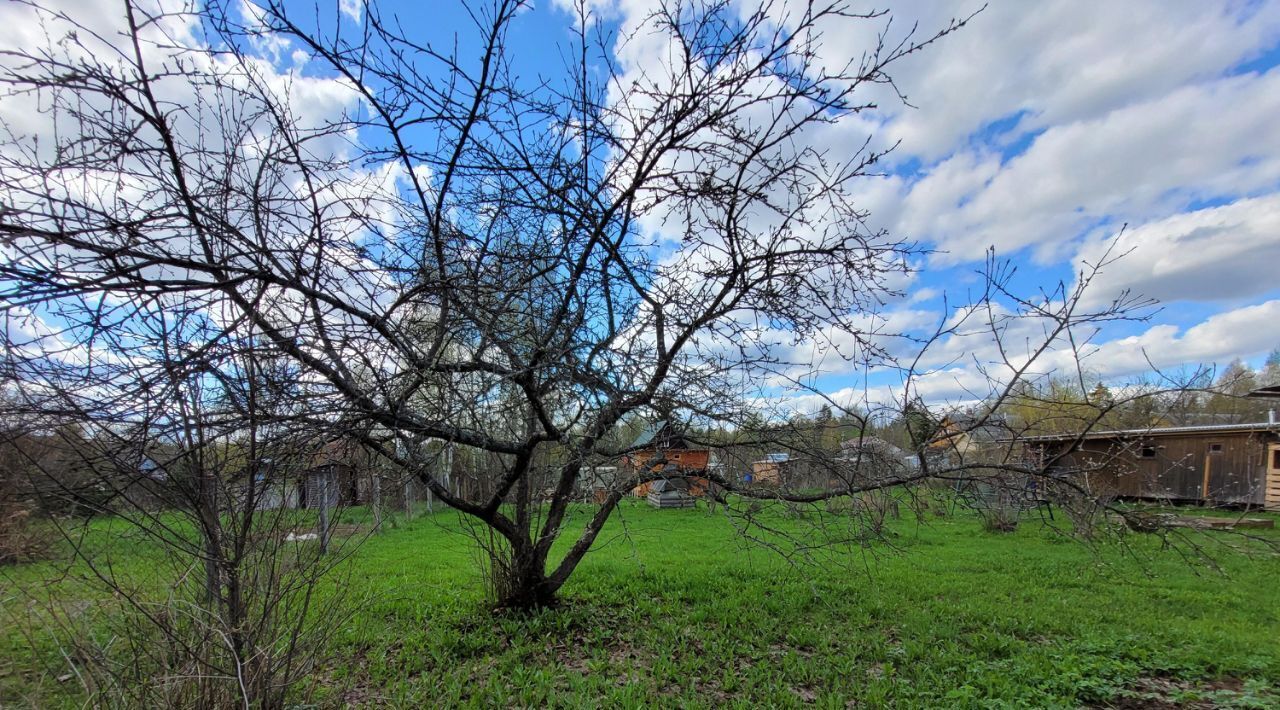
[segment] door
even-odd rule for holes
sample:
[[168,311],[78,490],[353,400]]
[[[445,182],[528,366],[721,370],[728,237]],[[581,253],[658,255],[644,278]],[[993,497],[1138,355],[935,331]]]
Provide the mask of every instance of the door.
[[1280,511],[1280,444],[1269,444],[1267,450],[1267,467],[1266,472],[1264,505],[1267,510]]

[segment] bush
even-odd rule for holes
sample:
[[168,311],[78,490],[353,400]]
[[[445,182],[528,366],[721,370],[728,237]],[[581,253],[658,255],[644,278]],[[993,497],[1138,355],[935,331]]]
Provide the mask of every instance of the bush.
[[38,559],[48,551],[48,543],[32,519],[32,506],[14,502],[0,503],[0,564],[11,564]]
[[982,516],[984,529],[989,532],[1010,533],[1016,531],[1019,521],[1018,511],[1007,508],[996,508],[983,511]]

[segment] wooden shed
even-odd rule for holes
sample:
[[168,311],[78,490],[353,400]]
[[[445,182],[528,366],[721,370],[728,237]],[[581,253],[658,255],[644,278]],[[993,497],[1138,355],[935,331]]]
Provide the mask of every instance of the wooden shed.
[[352,505],[358,501],[357,477],[356,470],[350,465],[335,462],[314,466],[301,473],[301,481],[299,501],[300,507],[314,509]]
[[1013,432],[1005,416],[995,414],[983,415],[960,413],[953,413],[944,416],[939,423],[927,448],[930,455],[960,457],[961,459],[981,453],[1002,441],[1007,441]]
[[1082,476],[1091,490],[1099,494],[1138,499],[1257,506],[1280,511],[1280,424],[1263,423],[1159,428],[1135,430],[1090,432],[1081,437],[1068,435],[1035,437],[1028,440],[1035,453],[1048,459],[1057,459],[1052,468],[1065,474]]
[[[679,431],[665,421],[658,421],[640,434],[630,447],[632,451],[624,457],[625,467],[632,473],[665,471],[670,479],[679,478],[688,482],[684,489],[691,495],[700,496],[705,492],[709,484],[705,478],[697,475],[706,472],[710,463],[710,449],[691,445]],[[639,497],[647,497],[652,487],[652,483],[644,483],[633,489],[633,494]]]
[[787,452],[773,452],[765,455],[763,459],[752,461],[749,482],[754,485],[771,486],[781,486],[785,482],[789,482],[795,464]]
[[299,487],[299,507],[314,509],[322,507],[331,508],[365,503],[370,500],[373,465],[372,453],[354,440],[347,438],[336,438],[322,443],[309,457],[308,466],[298,473]]

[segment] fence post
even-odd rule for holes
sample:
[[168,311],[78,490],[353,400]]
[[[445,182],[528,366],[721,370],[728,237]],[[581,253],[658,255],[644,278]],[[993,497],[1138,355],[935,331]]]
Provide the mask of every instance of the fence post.
[[321,554],[327,554],[329,546],[330,523],[329,505],[330,501],[328,473],[321,476],[319,510],[319,538]]

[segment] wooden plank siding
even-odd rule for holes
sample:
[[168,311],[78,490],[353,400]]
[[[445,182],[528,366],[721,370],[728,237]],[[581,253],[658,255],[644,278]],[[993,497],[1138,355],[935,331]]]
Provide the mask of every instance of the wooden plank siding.
[[1280,475],[1268,475],[1269,447],[1277,442],[1276,434],[1267,431],[1201,432],[1166,434],[1154,430],[1144,433],[1085,439],[1077,450],[1063,453],[1069,442],[1045,442],[1041,444],[1043,456],[1059,457],[1053,468],[1061,472],[1072,472],[1083,476],[1090,490],[1098,494],[1142,499],[1258,506],[1272,502],[1271,490],[1273,481],[1277,484],[1275,505],[1280,505]]
[[[674,466],[676,470],[673,475],[688,478],[690,482],[690,494],[701,495],[708,485],[706,480],[695,475],[699,473],[705,473],[710,461],[710,450],[704,449],[667,448],[660,451],[652,449],[636,451],[626,455],[624,461],[631,471],[640,472],[646,469],[657,471],[668,466]],[[651,489],[651,483],[645,483],[633,488],[633,494],[638,497],[646,497]],[[659,453],[666,464],[649,464],[650,461],[658,457]]]
[[1267,468],[1264,505],[1267,510],[1280,511],[1280,443],[1270,443],[1267,448]]
[[[633,452],[627,456],[627,463],[636,471],[645,469],[648,461],[655,458],[661,453],[667,464],[674,465],[681,471],[705,471],[709,463],[710,451],[706,449],[672,449],[665,449],[660,452],[653,450],[644,450]],[[659,464],[654,464],[652,468],[657,468]]]

